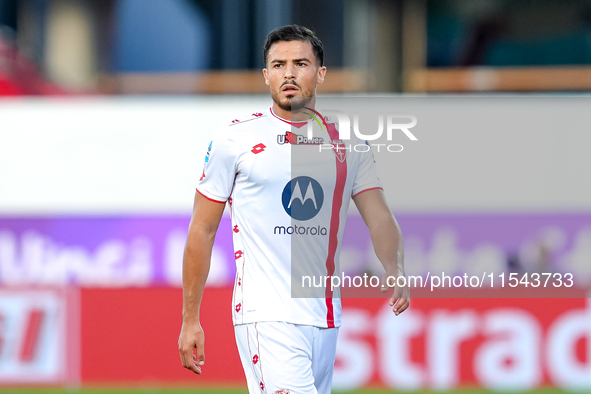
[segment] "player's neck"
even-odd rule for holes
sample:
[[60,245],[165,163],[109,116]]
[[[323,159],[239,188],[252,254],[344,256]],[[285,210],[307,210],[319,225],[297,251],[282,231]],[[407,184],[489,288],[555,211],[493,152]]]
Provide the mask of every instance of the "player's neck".
[[[307,121],[312,117],[304,112],[308,112],[303,109],[298,111],[291,111],[285,110],[281,108],[274,102],[272,108],[275,115],[285,120],[295,122]],[[314,101],[312,101],[306,106],[309,108],[314,108]]]

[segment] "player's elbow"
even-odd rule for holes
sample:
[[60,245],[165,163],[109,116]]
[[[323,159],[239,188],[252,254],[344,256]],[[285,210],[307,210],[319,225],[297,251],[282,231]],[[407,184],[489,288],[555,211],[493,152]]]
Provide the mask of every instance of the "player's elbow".
[[368,221],[367,225],[371,233],[382,233],[387,234],[398,233],[400,232],[397,224],[392,214],[386,214],[373,217],[372,220]]
[[200,221],[196,221],[192,220],[189,226],[187,240],[187,245],[194,244],[201,245],[204,243],[208,243],[213,242],[218,226],[213,224]]
[[213,220],[209,220],[202,218],[198,216],[193,216],[189,225],[189,233],[193,233],[198,234],[205,236],[215,236],[219,225],[219,221]]

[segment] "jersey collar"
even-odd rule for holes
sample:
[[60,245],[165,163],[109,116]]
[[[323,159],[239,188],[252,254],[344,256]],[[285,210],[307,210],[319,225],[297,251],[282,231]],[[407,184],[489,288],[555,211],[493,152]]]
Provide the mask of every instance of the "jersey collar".
[[277,119],[281,121],[297,128],[300,128],[306,125],[308,121],[294,122],[292,122],[283,118],[282,118],[275,114],[271,106],[269,109],[272,116]]

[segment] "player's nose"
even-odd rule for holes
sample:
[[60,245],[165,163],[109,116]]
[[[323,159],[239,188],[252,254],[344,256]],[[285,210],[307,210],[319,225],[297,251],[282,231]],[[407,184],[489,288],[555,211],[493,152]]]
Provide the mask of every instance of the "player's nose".
[[294,79],[295,77],[295,69],[294,65],[289,64],[288,63],[284,69],[285,70],[284,79]]

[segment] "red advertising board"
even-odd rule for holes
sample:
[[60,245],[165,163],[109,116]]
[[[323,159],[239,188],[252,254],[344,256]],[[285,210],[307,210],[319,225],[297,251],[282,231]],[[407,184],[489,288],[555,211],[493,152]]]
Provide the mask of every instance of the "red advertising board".
[[[412,299],[411,309],[396,318],[383,299],[345,299],[334,376],[334,387],[340,389],[379,386],[402,390],[429,388],[443,390],[466,386],[475,386],[498,390],[522,390],[551,386],[567,389],[587,389],[591,387],[590,335],[591,329],[591,302],[587,299],[531,299],[488,298],[420,299]],[[207,288],[201,312],[206,338],[206,362],[202,377],[182,368],[177,350],[177,341],[181,323],[182,290],[173,287],[147,288],[0,289],[0,385],[31,384],[135,385],[246,386],[235,344],[230,312],[231,288]]]
[[[386,386],[398,389],[434,388],[449,389],[461,386],[480,386],[492,389],[525,389],[547,386],[582,388],[591,386],[590,348],[591,306],[585,299],[413,299],[411,308],[399,317],[393,316],[383,299],[344,299],[343,325],[340,331],[334,382],[335,388],[350,389],[370,385]],[[230,315],[231,288],[210,288],[206,290],[201,315],[206,337],[206,362],[203,375],[198,376],[181,367],[176,347],[181,321],[182,291],[176,288],[149,288],[145,289],[81,289],[81,374],[83,383],[129,383],[143,381],[174,384],[207,385],[241,385],[244,379],[235,344]]]
[[82,382],[95,383],[107,382],[128,383],[140,381],[155,382],[182,382],[194,384],[241,383],[244,379],[233,336],[233,330],[229,308],[232,289],[207,289],[202,309],[203,326],[206,334],[206,364],[203,376],[198,376],[181,367],[177,344],[181,326],[182,292],[179,288],[144,288],[140,289],[81,289],[81,335],[82,341],[81,364]]
[[79,353],[80,348],[78,316],[79,312],[77,290],[28,288],[24,289],[8,288],[0,288],[0,385],[25,384],[76,384],[79,378]]
[[339,351],[334,381],[337,387],[359,387],[371,383],[377,383],[398,389],[434,388],[439,390],[452,389],[461,386],[478,386],[496,390],[524,390],[548,385],[566,388],[582,388],[591,386],[591,369],[589,363],[589,342],[591,310],[585,299],[413,299],[411,308],[399,317],[394,316],[381,300],[353,299],[346,301],[339,341]]

